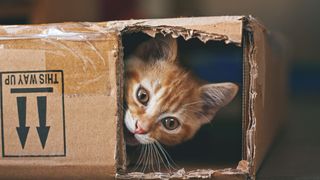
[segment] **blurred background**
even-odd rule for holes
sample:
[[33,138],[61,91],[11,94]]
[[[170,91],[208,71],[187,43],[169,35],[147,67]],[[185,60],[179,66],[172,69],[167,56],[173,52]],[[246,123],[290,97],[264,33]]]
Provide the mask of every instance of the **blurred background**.
[[270,0],[266,1],[258,0],[144,0],[48,0],[0,0],[0,24],[22,24],[45,23],[73,21],[102,21],[141,18],[159,18],[189,16],[237,15],[246,15],[250,14],[259,19],[273,32],[280,32],[286,41],[286,46],[290,53],[288,77],[288,123],[271,150],[261,168],[258,175],[258,179],[278,179],[289,178],[320,179],[320,66],[320,51],[318,43],[320,42],[320,0]]

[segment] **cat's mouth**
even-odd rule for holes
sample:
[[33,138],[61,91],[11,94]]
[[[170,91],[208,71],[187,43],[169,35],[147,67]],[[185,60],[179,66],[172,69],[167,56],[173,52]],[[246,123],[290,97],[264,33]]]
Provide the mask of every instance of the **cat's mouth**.
[[138,140],[136,139],[134,135],[135,135],[135,134],[129,131],[125,125],[124,127],[124,133],[126,144],[130,145],[131,146],[136,146],[140,144]]

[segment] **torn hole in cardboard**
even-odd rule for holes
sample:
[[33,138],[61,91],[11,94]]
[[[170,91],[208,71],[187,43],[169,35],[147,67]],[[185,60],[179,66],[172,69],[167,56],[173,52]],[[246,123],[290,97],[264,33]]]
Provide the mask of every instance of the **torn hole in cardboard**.
[[[178,166],[172,171],[167,171],[164,166],[157,171],[137,171],[137,169],[132,167],[137,162],[133,163],[134,156],[134,152],[139,150],[139,148],[127,146],[122,147],[125,153],[122,161],[122,168],[118,168],[117,178],[182,178],[209,178],[215,176],[232,174],[245,177],[248,169],[247,161],[243,161],[241,155],[242,151],[242,98],[241,96],[242,92],[238,92],[236,99],[227,107],[220,112],[212,123],[202,128],[192,140],[175,147],[166,147],[169,154]],[[188,68],[198,77],[212,83],[231,81],[237,83],[242,89],[243,85],[242,73],[243,75],[242,48],[236,43],[228,44],[228,38],[223,35],[210,34],[190,31],[184,35],[185,29],[159,27],[155,29],[148,27],[131,27],[122,30],[122,40],[124,60],[133,53],[136,47],[144,41],[154,37],[158,33],[165,35],[171,35],[178,40],[178,47],[179,59],[183,66]]]

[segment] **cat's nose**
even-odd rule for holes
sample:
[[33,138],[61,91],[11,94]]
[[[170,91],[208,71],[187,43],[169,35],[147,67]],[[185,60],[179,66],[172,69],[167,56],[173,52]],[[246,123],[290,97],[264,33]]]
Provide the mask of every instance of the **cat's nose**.
[[136,131],[135,129],[134,134],[145,134],[148,132],[142,128],[139,124],[137,120],[136,127]]

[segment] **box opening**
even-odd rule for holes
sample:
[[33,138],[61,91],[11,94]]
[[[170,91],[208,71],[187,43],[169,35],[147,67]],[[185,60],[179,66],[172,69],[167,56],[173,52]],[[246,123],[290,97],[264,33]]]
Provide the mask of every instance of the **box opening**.
[[[178,55],[181,65],[192,72],[197,77],[210,83],[233,82],[239,86],[239,90],[235,98],[226,106],[220,110],[214,118],[212,122],[201,127],[194,137],[190,140],[181,144],[174,146],[163,146],[170,156],[172,160],[168,160],[174,168],[170,169],[162,165],[161,172],[167,172],[171,170],[176,171],[183,168],[187,171],[199,169],[212,169],[214,170],[228,168],[236,169],[237,165],[242,158],[242,109],[243,69],[243,48],[233,44],[227,44],[221,41],[216,41],[210,40],[204,43],[197,38],[193,38],[186,40],[181,37],[177,37],[178,47]],[[132,54],[139,44],[146,41],[152,37],[141,32],[127,32],[122,34],[122,41],[124,57],[124,62]],[[132,146],[126,145],[127,163],[127,173],[131,173],[136,171],[146,173],[153,171],[151,167],[146,169],[135,167],[139,158],[140,152],[142,150],[141,146]]]

